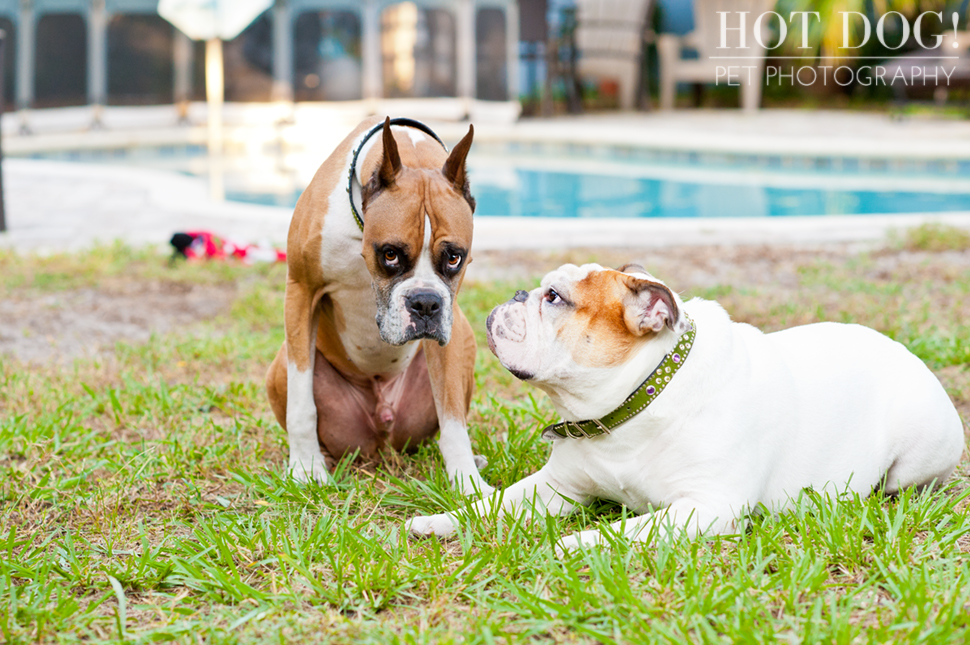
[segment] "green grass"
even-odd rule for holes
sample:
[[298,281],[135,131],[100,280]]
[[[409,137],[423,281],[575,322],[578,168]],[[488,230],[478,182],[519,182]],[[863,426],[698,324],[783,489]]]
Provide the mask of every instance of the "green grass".
[[970,249],[970,232],[963,228],[937,223],[927,223],[906,230],[902,235],[901,246],[912,251],[924,251],[937,252],[950,250],[961,251]]
[[[268,408],[262,385],[263,372],[282,341],[282,268],[220,264],[168,266],[159,256],[115,245],[83,254],[38,258],[0,254],[2,295],[21,298],[65,289],[102,287],[120,280],[221,284],[236,289],[232,314],[137,345],[118,345],[110,357],[77,361],[66,367],[27,365],[0,357],[0,642],[104,641],[409,643],[630,642],[966,642],[970,637],[970,523],[964,467],[944,491],[834,500],[808,492],[780,517],[754,517],[744,534],[690,542],[677,537],[634,547],[618,539],[613,548],[556,559],[551,548],[554,537],[622,518],[625,510],[605,501],[567,519],[472,521],[454,540],[410,540],[401,528],[408,517],[453,508],[462,502],[444,479],[437,449],[425,446],[413,457],[390,456],[381,466],[340,464],[337,488],[297,485],[283,477],[287,441]],[[824,318],[870,324],[907,344],[936,369],[965,416],[970,405],[966,302],[970,302],[970,271],[929,254],[917,263],[886,265],[886,254],[804,265],[796,287],[709,286],[687,292],[717,297],[736,318],[770,329]],[[481,337],[470,431],[476,450],[489,458],[486,480],[504,486],[541,467],[549,451],[537,431],[554,416],[544,396],[512,379],[487,352]],[[490,308],[536,280],[530,275],[517,285],[466,285],[461,302],[478,334]]]

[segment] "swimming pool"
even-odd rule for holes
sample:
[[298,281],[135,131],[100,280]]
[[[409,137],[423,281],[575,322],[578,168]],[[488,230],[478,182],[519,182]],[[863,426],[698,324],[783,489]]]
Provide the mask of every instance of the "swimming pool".
[[[905,162],[864,162],[853,159],[810,163],[772,158],[700,157],[696,155],[626,154],[612,150],[563,150],[486,145],[469,157],[469,174],[477,204],[476,215],[502,217],[627,218],[714,218],[816,216],[962,212],[970,211],[970,169],[964,164],[907,166]],[[319,163],[320,155],[270,153],[228,158],[225,167],[226,197],[235,201],[292,207]],[[160,148],[47,153],[35,157],[142,166],[207,177],[209,170],[204,146],[169,146]]]
[[[836,177],[828,177],[833,186],[803,186],[797,174],[761,178],[725,177],[723,181],[693,181],[688,178],[642,177],[524,168],[514,168],[514,182],[476,181],[475,172],[471,173],[474,193],[478,202],[477,214],[496,216],[615,218],[711,218],[892,214],[970,211],[970,186],[940,186],[918,190],[898,190],[888,184],[866,188],[865,180],[855,188]],[[907,177],[891,179],[898,186],[906,186]],[[826,182],[826,175],[816,175],[820,183]]]

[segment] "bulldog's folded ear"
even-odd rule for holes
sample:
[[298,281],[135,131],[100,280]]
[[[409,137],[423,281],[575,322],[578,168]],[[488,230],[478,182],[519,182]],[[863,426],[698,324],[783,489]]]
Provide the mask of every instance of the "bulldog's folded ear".
[[662,283],[624,273],[622,279],[630,291],[629,296],[624,299],[625,311],[624,315],[625,323],[632,333],[639,336],[649,332],[660,332],[665,326],[672,330],[681,328],[681,315],[674,293]]
[[470,123],[468,132],[462,140],[454,147],[442,168],[442,172],[445,177],[465,199],[474,213],[476,204],[475,199],[471,196],[466,171],[466,158],[471,146],[474,134],[474,127]]
[[622,273],[640,273],[646,275],[650,275],[645,268],[641,265],[637,263],[627,263],[616,270]]

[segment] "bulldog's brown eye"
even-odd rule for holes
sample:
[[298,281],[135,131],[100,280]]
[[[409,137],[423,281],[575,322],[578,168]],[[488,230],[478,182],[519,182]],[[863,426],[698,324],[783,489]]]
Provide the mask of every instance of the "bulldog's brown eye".
[[551,304],[556,304],[562,301],[561,297],[555,290],[550,288],[547,292],[545,296],[545,300]]
[[383,256],[385,264],[389,266],[393,266],[397,265],[399,261],[399,257],[396,251],[389,249],[384,252]]
[[449,252],[447,259],[448,267],[451,269],[457,269],[460,265],[462,261],[462,257],[459,253]]

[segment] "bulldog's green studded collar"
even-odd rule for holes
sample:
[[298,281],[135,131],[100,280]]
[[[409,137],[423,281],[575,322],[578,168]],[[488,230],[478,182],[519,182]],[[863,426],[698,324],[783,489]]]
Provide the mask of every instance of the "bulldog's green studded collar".
[[682,335],[673,349],[664,358],[658,366],[642,384],[617,408],[601,418],[576,422],[565,421],[546,427],[543,431],[544,438],[589,438],[609,433],[644,410],[659,396],[686,361],[693,345],[696,333],[696,325],[685,313],[685,318],[690,326],[689,330]]
[[[364,223],[362,215],[363,208],[358,209],[354,202],[354,186],[356,182],[356,168],[359,155],[367,141],[385,127],[383,121],[370,129],[364,136],[354,151],[349,171],[347,192],[350,200],[351,211],[360,231],[364,231]],[[415,128],[429,135],[441,145],[447,153],[448,148],[433,130],[426,125],[416,120],[402,117],[388,120],[390,126],[398,125]]]

